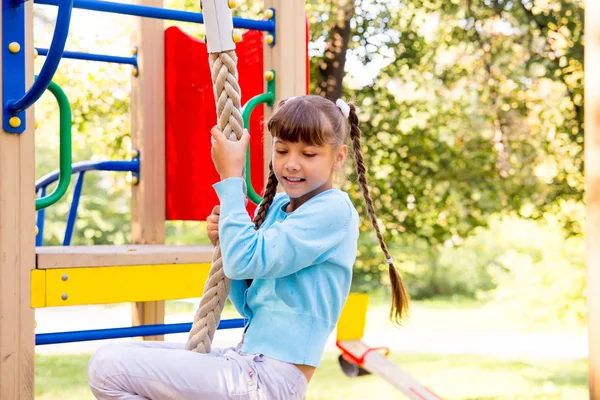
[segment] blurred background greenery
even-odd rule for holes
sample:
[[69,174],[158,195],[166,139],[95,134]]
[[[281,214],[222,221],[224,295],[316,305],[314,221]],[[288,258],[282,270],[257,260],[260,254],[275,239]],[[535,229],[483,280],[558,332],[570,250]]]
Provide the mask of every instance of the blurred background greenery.
[[[520,304],[515,310],[543,319],[564,319],[570,323],[584,324],[584,281],[583,240],[584,219],[582,159],[583,141],[583,4],[579,1],[440,1],[314,0],[306,2],[311,34],[311,91],[334,98],[343,97],[357,104],[364,134],[363,146],[377,212],[396,261],[415,299],[454,295]],[[63,59],[56,78],[71,100],[74,119],[74,160],[128,159],[130,144],[129,101],[130,67]],[[121,244],[129,242],[130,188],[125,174],[87,173],[72,244]],[[354,290],[365,291],[387,287],[386,265],[371,228],[351,164],[343,188],[349,191],[363,218],[359,256],[355,271]],[[90,11],[76,18],[85,28],[71,30],[68,49],[116,54],[129,51],[128,25],[118,23],[127,17],[109,16],[110,30],[102,29],[102,22],[96,22],[101,33],[89,34]],[[57,113],[50,94],[35,109],[40,127],[36,134],[36,177],[57,168]],[[45,245],[61,244],[71,195],[47,211]],[[202,223],[176,222],[167,224],[168,243],[201,243],[206,240]],[[36,46],[49,42],[53,25],[52,8],[37,7],[36,12]],[[242,2],[237,14],[259,18],[261,2]],[[197,1],[168,0],[164,6],[197,11]],[[200,37],[203,26],[167,22]]]
[[[559,325],[569,329],[585,329],[585,292],[583,168],[583,0],[307,0],[307,12],[310,23],[311,91],[334,99],[340,97],[356,103],[362,123],[364,153],[377,214],[398,267],[415,301],[463,299],[501,307],[508,318],[521,321],[533,329]],[[63,59],[55,80],[62,86],[72,103],[74,122],[74,160],[128,159],[130,144],[129,105],[130,67]],[[88,172],[72,245],[129,243],[130,188],[125,174]],[[105,16],[76,10],[67,49],[110,54],[128,54],[131,17]],[[342,187],[348,191],[364,219],[352,290],[384,294],[388,290],[387,265],[370,226],[351,161]],[[51,97],[45,94],[35,111],[40,126],[36,133],[36,178],[58,167],[57,111]],[[61,244],[71,195],[46,211],[45,245]],[[168,222],[166,242],[174,244],[207,243],[203,223]],[[47,47],[51,39],[55,9],[36,6],[36,46]],[[242,1],[235,14],[253,18],[261,16],[262,2]],[[165,7],[198,11],[197,0],[165,0]],[[203,36],[203,26],[170,22],[197,37]],[[44,58],[39,57],[35,64],[39,70]]]

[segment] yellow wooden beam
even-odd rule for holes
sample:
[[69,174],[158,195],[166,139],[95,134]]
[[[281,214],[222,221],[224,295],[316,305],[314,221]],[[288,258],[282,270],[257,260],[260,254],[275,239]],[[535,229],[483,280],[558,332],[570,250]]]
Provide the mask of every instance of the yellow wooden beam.
[[337,340],[341,341],[360,340],[363,336],[366,323],[366,316],[368,305],[368,295],[360,293],[350,293],[350,294],[346,302],[337,325]]
[[49,269],[32,271],[31,302],[33,308],[80,305],[154,301],[198,297],[202,295],[204,285],[211,265],[207,263],[200,264],[168,264],[144,266],[114,266],[110,267]]
[[42,308],[46,306],[46,274],[44,270],[31,270],[30,281],[31,288],[30,291],[30,304],[31,308]]

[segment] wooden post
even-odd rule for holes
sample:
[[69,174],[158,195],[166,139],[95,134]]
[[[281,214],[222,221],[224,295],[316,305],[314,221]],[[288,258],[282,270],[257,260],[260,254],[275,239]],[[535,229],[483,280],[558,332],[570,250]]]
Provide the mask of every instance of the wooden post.
[[[133,244],[163,244],[165,240],[165,138],[164,67],[164,27],[162,19],[137,18],[137,26],[134,30],[133,44],[138,48],[139,75],[132,78],[131,114],[132,118],[132,147],[140,152],[140,179],[138,184],[133,186],[132,202],[131,238]],[[165,312],[164,301],[133,304],[133,325],[157,324],[164,323]],[[139,4],[147,6],[163,7],[163,0],[139,0]],[[149,340],[164,340],[162,335],[143,338]]]
[[[34,129],[33,106],[26,113],[26,131],[21,134],[8,134],[0,128],[0,399],[23,400],[32,400],[34,396],[34,364],[35,356],[34,311],[30,305],[30,280],[31,270],[35,265],[35,250]],[[21,51],[25,51],[26,65],[25,70],[27,88],[33,84],[33,57],[32,2],[25,2],[25,43],[21,43]],[[0,78],[0,94],[2,83]]]
[[[273,7],[276,11],[276,44],[272,47],[266,44],[264,46],[264,71],[272,69],[276,71],[276,86],[275,105],[282,99],[306,94],[306,17],[305,0],[264,0],[265,10]],[[272,140],[264,140],[265,158],[265,183],[268,176],[268,167],[272,150]],[[271,114],[271,108],[265,107],[264,117],[266,122]]]
[[586,194],[586,209],[587,274],[588,333],[589,341],[589,395],[591,400],[600,400],[600,340],[598,340],[600,333],[600,282],[600,77],[595,73],[600,67],[600,26],[596,22],[597,17],[600,13],[600,2],[594,1],[588,1],[585,7],[585,30],[586,44],[584,69],[585,73],[585,136]]

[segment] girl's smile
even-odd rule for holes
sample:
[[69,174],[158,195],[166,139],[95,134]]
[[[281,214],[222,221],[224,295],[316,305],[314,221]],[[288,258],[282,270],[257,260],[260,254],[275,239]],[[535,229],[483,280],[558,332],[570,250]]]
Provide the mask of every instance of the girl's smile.
[[286,193],[290,198],[290,212],[314,196],[333,187],[333,172],[342,165],[347,153],[347,147],[343,145],[337,148],[328,144],[320,146],[299,142],[290,142],[274,137],[272,158],[274,173]]
[[283,177],[284,183],[285,183],[291,186],[299,185],[301,183],[306,181],[306,179],[298,177],[286,176]]

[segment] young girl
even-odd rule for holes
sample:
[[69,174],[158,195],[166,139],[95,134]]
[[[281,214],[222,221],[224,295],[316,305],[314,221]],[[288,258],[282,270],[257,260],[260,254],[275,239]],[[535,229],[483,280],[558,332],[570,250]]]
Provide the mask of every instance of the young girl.
[[[358,177],[375,230],[388,263],[393,293],[391,316],[398,323],[407,309],[408,296],[380,233],[368,189],[360,145],[361,134],[354,106],[339,100],[335,103],[319,96],[301,96],[282,101],[267,124],[273,138],[272,162],[263,200],[252,222],[246,211],[242,177],[249,137],[247,131],[239,142],[229,141],[215,127],[212,132],[212,158],[222,180],[214,186],[221,204],[208,219],[208,233],[213,244],[220,240],[224,272],[231,280],[230,299],[236,308],[248,321],[241,341],[235,348],[213,349],[209,355],[186,351],[183,343],[139,342],[110,344],[97,351],[89,363],[89,384],[97,399],[178,399],[302,399],[315,369],[319,364],[327,340],[335,327],[350,289],[359,233],[359,217],[347,194],[333,187],[333,174],[342,168],[348,152],[347,137],[351,139]],[[276,193],[280,183],[284,193]]]

